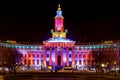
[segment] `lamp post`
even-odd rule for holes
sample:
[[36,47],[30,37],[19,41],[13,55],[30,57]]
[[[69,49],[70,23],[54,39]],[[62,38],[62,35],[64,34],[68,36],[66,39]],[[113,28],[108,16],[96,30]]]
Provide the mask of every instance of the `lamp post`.
[[115,76],[117,72],[116,67],[116,60],[114,63],[115,71]]
[[101,65],[102,69],[102,76],[104,74],[104,70],[105,64],[102,63]]

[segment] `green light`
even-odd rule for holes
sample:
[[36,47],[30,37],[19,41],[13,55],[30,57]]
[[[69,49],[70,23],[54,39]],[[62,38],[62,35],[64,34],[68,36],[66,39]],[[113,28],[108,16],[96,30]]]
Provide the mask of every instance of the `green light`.
[[102,48],[103,48],[103,46],[99,46]]

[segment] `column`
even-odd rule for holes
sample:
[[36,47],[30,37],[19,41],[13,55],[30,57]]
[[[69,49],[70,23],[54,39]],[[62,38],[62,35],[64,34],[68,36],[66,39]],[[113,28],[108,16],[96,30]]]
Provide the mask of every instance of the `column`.
[[52,47],[50,47],[50,56],[49,61],[50,59],[49,64],[52,65]]
[[61,67],[63,64],[63,48],[62,46],[61,57]]
[[58,55],[57,50],[57,46],[55,49],[55,65],[57,65],[57,53]]
[[72,64],[76,63],[75,62],[75,60],[73,59],[75,59],[74,55],[75,57],[74,52],[74,46],[72,49]]
[[44,52],[43,63],[44,67],[46,65],[46,46],[44,50],[45,50]]
[[68,55],[69,47],[66,47],[66,63],[68,67],[69,65],[69,56]]

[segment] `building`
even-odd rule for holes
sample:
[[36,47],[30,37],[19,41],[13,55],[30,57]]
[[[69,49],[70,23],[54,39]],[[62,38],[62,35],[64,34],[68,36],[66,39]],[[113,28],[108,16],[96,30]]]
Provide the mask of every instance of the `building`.
[[60,5],[58,5],[58,10],[56,12],[55,21],[55,25],[54,29],[56,30],[51,30],[52,36],[53,37],[47,40],[43,41],[43,45],[40,45],[20,44],[14,41],[6,41],[10,43],[2,42],[1,41],[0,46],[2,46],[14,48],[16,49],[23,54],[23,57],[21,63],[25,66],[23,66],[25,70],[28,65],[29,65],[31,69],[34,69],[39,70],[47,68],[49,65],[54,67],[57,66],[71,66],[77,69],[84,70],[85,69],[91,68],[95,65],[96,65],[93,55],[93,51],[101,51],[108,50],[112,48],[118,48],[119,50],[119,42],[107,42],[96,44],[91,44],[83,45],[79,44],[81,45],[76,44],[76,42],[72,40],[66,38],[67,30],[64,29],[64,18],[62,14],[62,11]]

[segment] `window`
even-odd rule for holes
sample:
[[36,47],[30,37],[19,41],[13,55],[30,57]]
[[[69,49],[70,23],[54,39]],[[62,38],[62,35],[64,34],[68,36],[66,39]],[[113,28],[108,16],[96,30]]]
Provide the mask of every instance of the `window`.
[[90,58],[90,54],[88,54],[88,58]]
[[37,66],[39,64],[39,60],[37,60]]
[[39,54],[37,54],[37,58],[39,58]]
[[86,60],[83,60],[84,65],[86,65]]
[[33,66],[35,64],[35,60],[33,60]]
[[49,54],[47,54],[47,57],[49,57]]
[[81,60],[79,60],[79,64],[81,64]]
[[42,59],[43,58],[43,54],[41,54]]
[[77,60],[75,60],[75,64],[77,64]]
[[69,57],[71,57],[71,54],[69,54]]
[[25,53],[25,58],[27,58],[27,55]]
[[66,50],[66,48],[63,49]]
[[31,56],[30,52],[28,55],[29,59]]
[[52,48],[52,50],[55,50],[55,48]]
[[77,58],[77,54],[75,54],[75,58]]
[[88,60],[88,65],[90,65],[90,60]]
[[72,49],[73,48],[69,48],[70,52]]
[[86,55],[84,53],[83,58],[86,58]]
[[26,60],[24,60],[24,64],[26,64]]
[[29,61],[28,59],[28,65],[32,64],[31,63],[30,59]]
[[82,57],[80,53],[79,56],[80,59]]
[[72,61],[69,61],[69,66],[72,66]]
[[49,48],[46,49],[49,50]]
[[47,61],[46,64],[49,65],[49,61]]
[[33,54],[33,58],[35,58],[35,54]]

